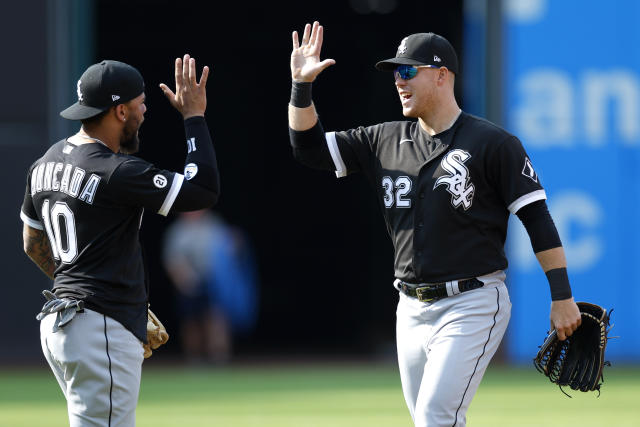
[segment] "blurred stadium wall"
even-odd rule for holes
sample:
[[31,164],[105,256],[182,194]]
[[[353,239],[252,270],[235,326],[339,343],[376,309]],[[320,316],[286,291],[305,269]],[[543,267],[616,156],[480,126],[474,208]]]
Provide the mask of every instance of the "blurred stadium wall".
[[[639,249],[640,185],[640,29],[636,18],[640,15],[640,3],[634,0],[618,0],[604,5],[597,1],[510,0],[504,2],[503,20],[503,98],[505,127],[520,137],[525,145],[549,197],[549,206],[566,250],[575,301],[590,301],[613,309],[611,335],[620,336],[607,347],[609,360],[629,362],[640,360],[640,312],[635,306],[640,297]],[[514,306],[510,328],[508,353],[513,360],[528,362],[548,327],[549,293],[545,278],[531,252],[528,238],[520,222],[513,219],[508,245],[511,262],[510,275],[511,294]]]

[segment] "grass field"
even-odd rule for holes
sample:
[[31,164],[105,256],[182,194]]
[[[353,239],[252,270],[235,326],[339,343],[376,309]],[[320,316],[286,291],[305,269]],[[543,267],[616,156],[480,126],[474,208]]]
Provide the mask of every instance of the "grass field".
[[[143,369],[143,379],[137,415],[137,425],[141,427],[186,427],[213,426],[236,427],[254,426],[267,427],[339,427],[412,426],[402,395],[396,366],[384,364],[312,365],[277,365],[271,364],[212,369],[164,368],[153,366]],[[571,392],[571,400],[532,368],[494,368],[488,372],[468,412],[467,422],[471,427],[524,426],[544,426],[617,427],[640,426],[640,368],[613,367],[607,369],[602,394]],[[0,371],[0,427],[67,426],[66,405],[52,374],[44,367],[35,370]]]

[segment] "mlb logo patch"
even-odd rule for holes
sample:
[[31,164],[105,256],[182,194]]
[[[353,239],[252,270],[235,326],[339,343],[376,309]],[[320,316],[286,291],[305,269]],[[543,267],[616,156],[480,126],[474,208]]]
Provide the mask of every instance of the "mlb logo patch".
[[528,157],[525,157],[525,162],[523,167],[522,174],[523,175],[529,178],[535,182],[538,183],[538,178],[537,174],[534,169],[530,160]]

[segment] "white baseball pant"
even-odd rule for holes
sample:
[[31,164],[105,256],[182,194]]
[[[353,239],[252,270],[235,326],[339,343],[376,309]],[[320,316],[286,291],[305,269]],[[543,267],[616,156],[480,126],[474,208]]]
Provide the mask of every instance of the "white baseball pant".
[[465,292],[429,303],[425,303],[401,293],[397,311],[396,335],[399,366],[404,397],[416,427],[464,427],[466,423],[466,412],[490,361],[498,348],[510,319],[511,304],[507,289],[504,283],[505,273],[501,271],[477,278],[486,284],[481,288]]
[[51,332],[57,314],[49,314],[40,321],[41,343],[44,354],[62,390],[67,402],[70,427],[96,427],[135,426],[135,411],[138,399],[143,358],[143,349],[141,341],[117,321],[109,317],[86,308],[84,312],[78,313],[72,321],[57,332]]

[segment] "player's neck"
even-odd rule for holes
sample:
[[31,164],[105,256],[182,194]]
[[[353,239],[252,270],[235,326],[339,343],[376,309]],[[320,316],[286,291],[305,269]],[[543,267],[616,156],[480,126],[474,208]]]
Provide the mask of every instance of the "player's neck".
[[461,110],[455,101],[453,101],[448,103],[444,106],[432,110],[433,114],[424,114],[419,117],[419,121],[420,125],[428,134],[432,136],[437,134],[443,132],[453,126],[453,125],[461,113]]
[[75,136],[74,134],[74,141],[77,141],[81,143],[99,143],[105,145],[114,152],[118,152],[120,147],[119,139],[106,129],[102,128],[88,129],[83,126]]

